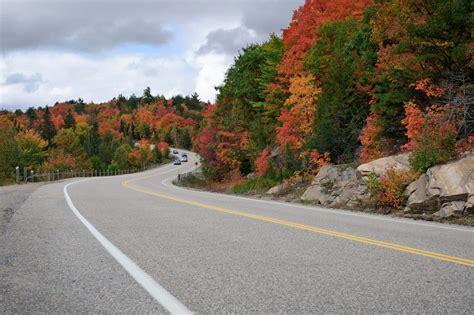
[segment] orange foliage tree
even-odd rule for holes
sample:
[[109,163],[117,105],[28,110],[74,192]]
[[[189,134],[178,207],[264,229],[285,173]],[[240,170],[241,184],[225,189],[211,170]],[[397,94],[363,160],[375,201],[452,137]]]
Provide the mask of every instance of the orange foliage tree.
[[359,138],[362,145],[359,157],[360,162],[366,163],[384,156],[384,151],[382,148],[382,144],[380,141],[380,135],[383,130],[378,124],[378,120],[381,115],[377,112],[373,112],[366,118],[366,126],[363,130]]
[[264,148],[258,155],[258,156],[255,161],[255,172],[257,176],[264,176],[267,172],[269,168],[270,165],[271,151],[269,148]]
[[292,19],[288,28],[283,30],[283,40],[285,47],[285,52],[281,61],[279,71],[283,76],[289,78],[290,76],[305,73],[302,62],[309,48],[314,44],[318,37],[317,30],[322,24],[328,21],[340,20],[349,16],[360,17],[365,7],[373,3],[373,0],[334,0],[330,1],[322,0],[306,0],[303,6],[299,7],[294,13]]
[[285,103],[285,108],[278,119],[282,123],[282,127],[277,127],[277,141],[281,149],[284,150],[289,147],[293,150],[301,148],[304,142],[311,134],[314,123],[314,119],[316,108],[316,103],[317,97],[321,91],[319,88],[315,87],[314,82],[315,78],[310,74],[305,76],[297,76],[290,79],[290,86],[289,90],[291,94]]

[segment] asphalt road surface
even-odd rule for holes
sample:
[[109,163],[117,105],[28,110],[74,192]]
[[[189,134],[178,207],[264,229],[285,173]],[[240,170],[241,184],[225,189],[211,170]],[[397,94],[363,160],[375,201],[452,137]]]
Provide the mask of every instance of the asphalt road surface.
[[472,313],[474,306],[474,228],[453,226],[291,204],[250,199],[196,191],[175,187],[172,182],[176,175],[190,170],[198,157],[190,153],[190,161],[180,166],[168,165],[139,174],[88,179],[71,179],[38,187],[10,219],[1,237],[0,252],[0,313],[60,312],[185,313],[390,313]]

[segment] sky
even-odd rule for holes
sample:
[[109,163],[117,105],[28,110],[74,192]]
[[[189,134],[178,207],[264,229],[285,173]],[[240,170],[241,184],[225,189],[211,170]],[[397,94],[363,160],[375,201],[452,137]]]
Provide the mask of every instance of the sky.
[[281,30],[288,26],[294,10],[303,4],[304,0],[111,0],[0,0],[0,108],[11,110],[39,106],[52,105],[57,102],[81,98],[87,102],[103,102],[119,95],[142,95],[144,89],[149,85],[153,94],[168,97],[179,94],[185,95],[197,92],[204,101],[215,101],[215,87],[221,84],[227,69],[242,48],[249,44],[264,42],[270,33],[281,34]]

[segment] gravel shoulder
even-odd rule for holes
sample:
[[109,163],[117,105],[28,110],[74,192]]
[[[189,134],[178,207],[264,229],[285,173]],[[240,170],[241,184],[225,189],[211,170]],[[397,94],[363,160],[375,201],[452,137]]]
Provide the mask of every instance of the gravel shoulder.
[[35,190],[46,183],[30,183],[25,185],[18,185],[0,186],[0,236],[4,235],[9,223],[16,212]]

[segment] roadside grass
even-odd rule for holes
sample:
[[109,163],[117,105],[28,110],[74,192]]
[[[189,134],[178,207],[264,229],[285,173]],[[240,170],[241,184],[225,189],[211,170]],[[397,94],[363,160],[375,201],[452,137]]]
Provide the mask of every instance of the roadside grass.
[[262,193],[266,192],[269,189],[274,186],[279,184],[279,181],[272,178],[262,177],[255,177],[257,178],[250,179],[241,184],[237,184],[232,187],[231,191],[236,194]]

